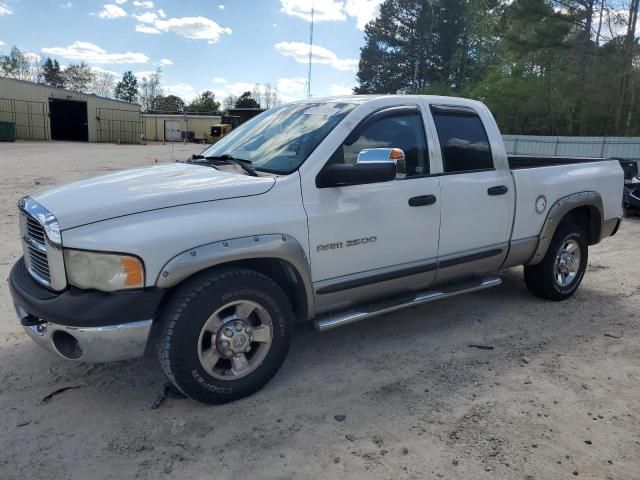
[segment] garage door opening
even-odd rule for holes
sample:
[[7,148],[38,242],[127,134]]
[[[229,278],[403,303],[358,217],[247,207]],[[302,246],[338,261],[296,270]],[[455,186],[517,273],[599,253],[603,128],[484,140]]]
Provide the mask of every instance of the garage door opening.
[[51,129],[51,138],[54,140],[77,141],[88,142],[88,121],[87,102],[53,99],[49,99],[49,106]]

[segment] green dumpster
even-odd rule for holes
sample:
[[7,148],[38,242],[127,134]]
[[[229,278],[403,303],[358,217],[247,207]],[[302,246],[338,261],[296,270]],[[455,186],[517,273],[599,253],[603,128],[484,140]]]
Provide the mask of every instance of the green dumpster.
[[16,124],[11,122],[4,122],[0,121],[0,141],[16,141]]

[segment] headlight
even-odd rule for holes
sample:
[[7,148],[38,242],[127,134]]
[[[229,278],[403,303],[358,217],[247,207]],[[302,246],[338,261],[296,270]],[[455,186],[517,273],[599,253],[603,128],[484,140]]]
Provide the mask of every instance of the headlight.
[[84,289],[95,289],[109,292],[126,289],[142,288],[144,284],[144,266],[141,260],[136,257],[128,255],[100,253],[87,251],[64,249],[64,259],[68,282],[72,285]]

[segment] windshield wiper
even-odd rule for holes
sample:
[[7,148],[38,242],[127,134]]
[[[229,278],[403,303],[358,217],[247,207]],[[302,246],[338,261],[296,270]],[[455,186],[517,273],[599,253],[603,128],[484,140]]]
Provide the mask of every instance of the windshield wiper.
[[234,157],[228,154],[224,154],[222,155],[214,156],[192,155],[192,160],[204,160],[208,162],[220,164],[234,164],[240,166],[248,175],[253,176],[259,176],[256,172],[251,166],[252,161]]

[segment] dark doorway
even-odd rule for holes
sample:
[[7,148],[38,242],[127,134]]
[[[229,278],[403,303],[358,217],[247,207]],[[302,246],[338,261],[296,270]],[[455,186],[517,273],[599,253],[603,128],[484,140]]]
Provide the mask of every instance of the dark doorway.
[[51,129],[51,138],[54,140],[79,141],[88,142],[88,125],[87,102],[52,99],[49,99],[49,106]]

